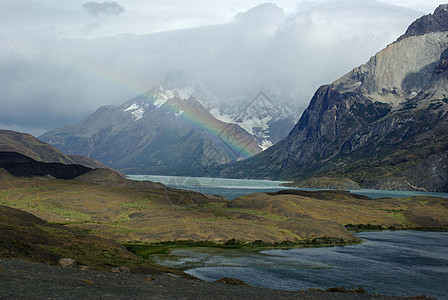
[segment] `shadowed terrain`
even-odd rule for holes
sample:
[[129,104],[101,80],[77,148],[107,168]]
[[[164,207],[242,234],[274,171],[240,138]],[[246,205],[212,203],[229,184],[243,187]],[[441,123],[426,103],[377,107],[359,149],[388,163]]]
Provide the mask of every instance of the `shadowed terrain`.
[[185,273],[165,267],[153,264],[151,261],[145,260],[129,252],[122,246],[112,241],[95,236],[78,230],[74,230],[59,224],[51,224],[33,215],[20,210],[0,205],[0,258],[17,258],[49,264],[56,265],[61,257],[69,257],[75,259],[79,264],[86,265],[95,269],[103,269],[108,270],[113,267],[126,265],[135,271],[144,270],[149,273],[171,272],[188,277]]

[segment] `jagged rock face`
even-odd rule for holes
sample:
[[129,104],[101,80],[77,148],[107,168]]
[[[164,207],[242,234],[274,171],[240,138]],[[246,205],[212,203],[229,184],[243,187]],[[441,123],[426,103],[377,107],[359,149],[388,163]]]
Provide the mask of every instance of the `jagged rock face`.
[[353,70],[333,83],[336,89],[340,92],[358,91],[375,101],[387,103],[397,106],[408,99],[415,97],[419,92],[429,84],[436,65],[439,61],[444,50],[448,48],[448,40],[446,32],[435,32],[420,36],[412,36],[394,43],[378,53],[365,64]]
[[[165,175],[205,175],[209,167],[227,163],[241,159],[262,151],[255,138],[236,124],[229,124],[218,120],[203,107],[194,96],[189,96],[188,91],[179,87],[173,90],[169,87],[174,84],[178,85],[178,76],[173,77],[162,85],[155,87],[146,93],[128,101],[120,106],[110,106],[102,107],[92,114],[82,123],[48,132],[40,137],[66,153],[87,155],[116,168],[132,173],[160,174]],[[240,145],[245,145],[243,150]]]
[[434,32],[441,32],[448,31],[448,20],[447,16],[448,8],[448,4],[442,4],[435,10],[434,14],[427,15],[420,18],[410,25],[405,34],[401,36],[398,40],[400,40],[410,36],[422,35],[427,33]]
[[409,34],[375,55],[366,64],[356,68],[332,84],[320,87],[299,121],[286,139],[253,158],[233,165],[221,172],[222,176],[287,179],[327,175],[344,175],[356,181],[363,187],[391,189],[416,189],[436,191],[448,191],[448,182],[446,158],[448,151],[448,61],[448,31],[438,32],[448,18],[448,11],[445,5],[438,8],[434,14],[423,20],[434,20],[421,28],[422,19],[417,20],[407,32],[414,32],[412,28],[420,28],[424,35]]

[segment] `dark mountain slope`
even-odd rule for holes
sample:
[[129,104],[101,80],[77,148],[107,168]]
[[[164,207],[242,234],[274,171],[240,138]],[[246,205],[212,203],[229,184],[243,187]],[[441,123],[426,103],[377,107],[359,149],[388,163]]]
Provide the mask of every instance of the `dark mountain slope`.
[[28,134],[7,130],[0,130],[0,151],[5,152],[16,152],[33,159],[38,162],[51,163],[74,164],[78,164],[86,166],[90,168],[107,168],[103,164],[88,157],[78,156],[68,156],[50,145]]
[[116,168],[129,172],[139,173],[189,175],[195,174],[199,175],[204,174],[209,167],[227,163],[259,153],[261,149],[254,137],[236,124],[228,124],[217,119],[199,103],[193,95],[187,98],[181,97],[178,90],[171,90],[163,86],[159,86],[146,93],[128,101],[120,106],[108,106],[100,108],[79,124],[54,130],[46,133],[39,137],[66,153],[87,155]]
[[72,179],[85,173],[92,170],[92,169],[82,165],[57,163],[48,163],[40,162],[16,152],[0,152],[0,168],[7,170],[11,174],[15,176],[25,177],[34,176],[46,176],[48,175],[60,179]]
[[[331,84],[319,88],[298,123],[286,139],[253,158],[237,163],[222,171],[221,176],[282,179],[304,179],[315,176],[340,176],[352,178],[363,187],[386,189],[417,189],[435,191],[448,191],[448,90],[447,62],[448,50],[448,32],[442,23],[440,26],[430,26],[400,39],[372,57],[369,62],[355,69]],[[442,5],[435,11],[434,16],[443,16],[448,19],[448,5]],[[416,27],[415,22],[410,28]]]

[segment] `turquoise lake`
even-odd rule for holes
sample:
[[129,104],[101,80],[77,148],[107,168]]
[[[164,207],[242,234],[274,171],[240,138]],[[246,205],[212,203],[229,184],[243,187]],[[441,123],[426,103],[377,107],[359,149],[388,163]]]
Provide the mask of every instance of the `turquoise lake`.
[[[146,175],[126,175],[130,180],[146,180],[160,182],[168,186],[173,188],[188,189],[207,194],[226,196],[230,201],[238,197],[244,195],[257,192],[272,192],[292,188],[279,186],[283,181],[256,180],[238,179],[208,178],[206,177],[192,177],[170,176]],[[362,189],[351,191],[354,193],[368,196],[372,198],[391,197],[420,196],[436,196],[448,198],[448,193],[436,193],[412,191],[391,191],[369,190]],[[315,189],[301,189],[304,190],[317,190]]]

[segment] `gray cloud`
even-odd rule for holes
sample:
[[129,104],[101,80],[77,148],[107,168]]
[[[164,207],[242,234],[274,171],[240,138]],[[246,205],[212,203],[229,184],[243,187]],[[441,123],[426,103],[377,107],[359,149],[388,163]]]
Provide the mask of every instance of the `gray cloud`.
[[100,14],[107,15],[118,15],[124,12],[125,8],[117,3],[118,2],[103,2],[101,3],[92,1],[84,4],[82,6],[86,11],[95,16]]
[[87,25],[80,29],[81,32],[85,34],[89,34],[100,29],[101,28],[101,24],[99,23],[91,23]]

